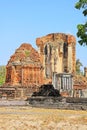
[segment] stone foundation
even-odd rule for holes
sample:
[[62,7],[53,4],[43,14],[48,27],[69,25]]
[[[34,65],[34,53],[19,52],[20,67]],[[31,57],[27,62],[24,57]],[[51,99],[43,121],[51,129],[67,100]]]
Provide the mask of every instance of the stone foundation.
[[62,109],[75,110],[87,110],[87,98],[71,98],[67,97],[69,98],[57,97],[32,97],[27,100],[29,100],[29,104],[33,107],[37,107],[50,108]]
[[1,87],[0,90],[0,98],[3,99],[26,99],[26,98],[31,96],[33,92],[38,91],[39,87],[40,86],[30,86],[26,87],[3,87],[5,88]]

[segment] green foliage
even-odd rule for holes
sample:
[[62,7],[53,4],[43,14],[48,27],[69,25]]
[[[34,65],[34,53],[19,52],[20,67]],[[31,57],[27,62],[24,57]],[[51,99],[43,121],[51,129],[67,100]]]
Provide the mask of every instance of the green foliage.
[[76,74],[80,75],[84,74],[83,73],[80,68],[81,67],[83,66],[79,59],[77,59],[76,62]]
[[6,67],[4,66],[0,66],[0,85],[1,85],[5,83],[6,71]]
[[[78,23],[77,28],[78,29],[77,36],[81,39],[78,41],[80,45],[87,45],[87,22],[83,23],[85,24],[79,24]],[[87,0],[78,0],[80,1],[75,4],[75,8],[81,10],[79,9],[83,9],[83,12],[82,12],[85,17],[87,14]]]
[[84,45],[82,44],[87,45],[87,23],[84,24],[81,24],[77,25],[77,29],[78,29],[77,35],[80,39],[78,42],[81,44],[79,45]]
[[30,54],[30,51],[29,50],[25,50],[25,54],[27,58]]
[[83,11],[82,13],[84,14],[85,17],[87,14],[87,8],[86,10],[87,6],[87,0],[78,0],[80,1],[76,3],[75,6],[76,9],[81,9],[82,7]]

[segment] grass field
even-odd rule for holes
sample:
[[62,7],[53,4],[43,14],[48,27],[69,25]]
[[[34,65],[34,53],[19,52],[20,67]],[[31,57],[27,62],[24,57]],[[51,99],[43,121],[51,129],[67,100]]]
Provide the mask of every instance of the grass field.
[[0,130],[87,130],[87,111],[79,111],[67,110],[49,109],[37,108],[27,107],[20,107],[14,106],[16,107],[0,107]]

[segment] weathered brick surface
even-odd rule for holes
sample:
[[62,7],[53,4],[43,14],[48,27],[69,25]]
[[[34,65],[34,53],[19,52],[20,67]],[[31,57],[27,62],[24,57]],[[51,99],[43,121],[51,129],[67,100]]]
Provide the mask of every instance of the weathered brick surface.
[[[30,84],[40,85],[40,84],[52,82],[52,73],[55,72],[64,72],[64,68],[62,71],[62,66],[67,67],[67,71],[68,69],[68,57],[69,53],[67,56],[67,59],[64,59],[63,61],[63,55],[64,51],[62,47],[65,42],[72,45],[72,42],[75,49],[75,41],[76,43],[74,36],[70,35],[68,35],[61,33],[52,33],[54,34],[49,34],[46,36],[39,38],[36,39],[36,43],[39,48],[39,53],[29,44],[28,43],[24,43],[17,49],[16,49],[15,53],[11,56],[6,67],[6,84],[8,84],[14,86],[30,86]],[[46,63],[45,49],[45,45],[49,43],[50,42],[52,49],[52,54],[50,55],[51,59],[49,59],[49,63]],[[70,67],[73,68],[69,71],[75,72],[75,54],[74,56],[75,51],[76,50],[72,51],[73,55],[72,53],[73,62],[73,66]],[[45,72],[50,73],[50,76],[47,77]],[[57,47],[56,49],[55,51],[55,47]]]
[[[71,73],[75,73],[75,64],[76,60],[75,57],[76,57],[75,53],[76,53],[75,49],[76,41],[74,36],[65,34],[63,33],[52,33],[40,38],[37,38],[36,40],[36,44],[38,47],[38,51],[34,49],[31,45],[27,43],[23,43],[15,52],[10,58],[7,64],[6,69],[6,81],[5,86],[12,86],[19,87],[30,88],[30,91],[35,91],[35,87],[43,84],[52,83],[52,76],[54,72],[61,73],[66,72]],[[64,43],[66,43],[67,44],[65,48],[65,51],[64,48]],[[46,47],[47,44],[47,49]]]
[[[76,45],[76,40],[74,36],[68,34],[60,33],[51,33],[53,34],[49,34],[47,35],[36,39],[36,43],[39,48],[39,52],[42,58],[42,60],[41,60],[45,68],[47,67],[52,69],[50,70],[53,72],[61,73],[66,72],[71,73],[75,73],[76,57],[76,49],[75,51]],[[49,58],[48,59],[50,58],[50,61],[48,61],[52,64],[51,65],[47,65],[49,66],[46,65],[50,63],[46,63],[46,59]],[[51,53],[50,57],[48,58],[48,54],[44,54],[45,50],[46,52],[47,53]],[[44,60],[45,58],[45,62],[44,64]],[[46,48],[47,45],[47,50]],[[49,49],[48,47],[49,45]],[[45,73],[45,69],[44,72]],[[45,76],[45,74],[43,75]],[[64,47],[65,46],[67,47]]]
[[40,57],[37,51],[29,44],[24,43],[24,44],[21,45],[15,52],[11,57],[6,67],[7,72],[6,75],[6,84],[9,84],[11,87],[11,85],[14,86],[22,86],[27,87],[31,85],[32,84],[39,85],[37,84],[42,84],[43,82],[43,74],[42,65],[40,59]]
[[[12,87],[19,88],[17,87],[26,88],[26,92],[28,89],[28,93],[30,93],[30,94],[37,90],[38,90],[40,85],[45,84],[52,83],[52,76],[54,72],[59,73],[63,73],[63,72],[75,74],[76,62],[76,41],[75,37],[69,34],[59,33],[53,33],[36,39],[36,44],[38,47],[38,51],[34,49],[31,45],[27,43],[23,43],[15,52],[10,58],[7,64],[6,69],[6,81],[4,85],[6,87]],[[84,76],[80,77],[81,76],[75,76],[74,79],[74,90],[76,90],[79,94],[79,90],[87,88],[87,77],[85,72],[85,78]],[[65,93],[62,94],[68,96],[68,94],[67,93],[63,94]],[[78,98],[78,93],[77,96]]]

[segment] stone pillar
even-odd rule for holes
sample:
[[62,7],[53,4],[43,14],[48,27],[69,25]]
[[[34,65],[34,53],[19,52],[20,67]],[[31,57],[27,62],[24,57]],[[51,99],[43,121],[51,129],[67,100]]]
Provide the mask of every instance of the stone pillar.
[[50,49],[48,43],[47,45],[47,54],[48,58],[50,54]]
[[72,67],[74,68],[72,68],[73,70],[74,75],[76,71],[76,44],[75,43],[71,43],[73,44],[72,47],[72,53],[73,65]]
[[60,42],[59,51],[59,56],[60,68],[60,73],[64,72],[63,71],[63,47],[64,41],[62,41]]
[[63,54],[62,54],[59,59],[60,65],[60,73],[64,72],[63,71]]
[[34,83],[34,65],[32,65],[32,83]]
[[87,77],[87,67],[84,67],[84,76]]
[[51,55],[52,53],[51,58],[51,64],[52,72],[54,72],[54,50],[52,48],[52,52]]
[[25,69],[26,68],[22,67],[22,86],[24,86],[25,82],[25,77],[24,79],[25,73]]
[[31,65],[29,68],[29,83],[31,83]]
[[68,69],[69,73],[72,73],[72,47],[70,43],[69,42],[68,49]]
[[39,85],[40,77],[39,66],[38,68],[37,66],[37,71],[38,83]]
[[58,48],[57,46],[56,51],[56,56],[55,54],[56,59],[56,63],[55,68],[57,73],[60,72],[60,66],[58,61],[59,61]]
[[37,76],[36,73],[36,68],[35,66],[34,72],[35,80],[35,84],[37,83],[36,79],[37,81],[36,76]]
[[43,69],[41,69],[40,72],[40,79],[41,77],[40,81],[41,79],[41,84],[43,84]]
[[24,92],[23,89],[20,90],[21,94],[21,98],[25,97],[24,96]]
[[34,65],[33,72],[33,83],[35,83],[36,76],[35,75],[35,67]]
[[30,68],[28,66],[28,86],[30,82],[29,75],[30,77]]
[[38,84],[38,79],[37,70],[37,66],[35,70],[36,70],[36,84]]
[[55,51],[54,54],[54,72],[58,72],[58,48],[53,51]]
[[37,66],[37,84],[39,84],[39,68]]
[[57,56],[57,73],[62,73],[63,71],[63,57],[61,56],[63,56],[61,52],[61,55],[59,51],[61,51],[57,48],[56,50],[57,54],[56,52]]
[[33,67],[32,65],[31,72],[31,83],[33,83]]
[[11,75],[10,79],[11,78],[10,80],[12,85],[13,84],[15,83],[15,76],[16,78],[15,73],[15,67],[13,65],[11,68],[10,74],[11,72],[10,76]]
[[21,75],[22,75],[21,78],[21,84],[23,87],[23,74],[24,70],[22,66]]
[[40,55],[40,45],[38,48],[38,52]]
[[46,68],[45,63],[45,54],[43,54],[43,69],[44,67],[43,73],[44,77],[46,77],[45,70],[45,66]]

